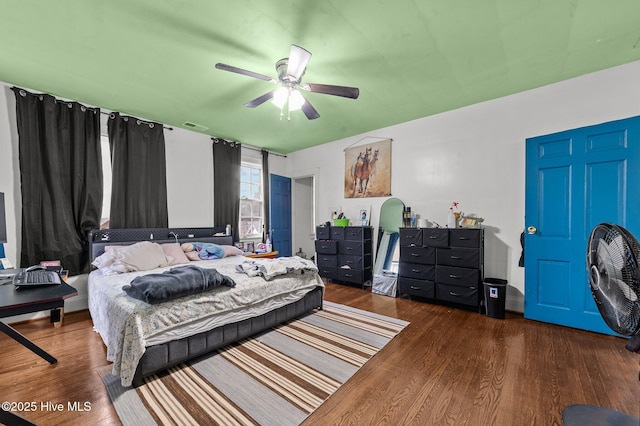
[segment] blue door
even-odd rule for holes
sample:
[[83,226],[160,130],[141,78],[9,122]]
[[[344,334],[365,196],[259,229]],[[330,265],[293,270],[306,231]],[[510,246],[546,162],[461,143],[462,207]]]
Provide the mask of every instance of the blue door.
[[270,174],[270,219],[271,237],[273,249],[279,251],[278,256],[292,256],[292,212],[291,179],[286,177],[273,174]]
[[526,144],[525,255],[525,318],[609,334],[614,334],[601,318],[590,292],[586,270],[586,245],[591,230],[600,222],[612,222],[624,227],[640,238],[640,132],[640,116],[628,119],[527,139]]

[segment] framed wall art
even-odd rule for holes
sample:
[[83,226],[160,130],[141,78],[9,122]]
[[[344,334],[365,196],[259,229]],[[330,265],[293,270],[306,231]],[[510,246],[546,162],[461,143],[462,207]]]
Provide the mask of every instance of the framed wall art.
[[391,195],[391,139],[386,139],[378,142],[363,144],[345,149],[344,198],[382,197]]

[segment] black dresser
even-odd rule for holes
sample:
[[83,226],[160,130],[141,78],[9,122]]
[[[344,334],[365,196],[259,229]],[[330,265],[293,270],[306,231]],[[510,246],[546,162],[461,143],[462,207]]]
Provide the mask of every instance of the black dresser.
[[424,298],[431,301],[457,305],[482,311],[482,294],[484,239],[484,229],[412,228],[400,228],[400,256],[398,286],[399,293]]
[[316,252],[316,261],[320,276],[336,282],[351,284],[357,284],[361,286],[370,286],[372,282],[373,259],[372,252],[372,228],[359,226],[336,227],[332,226],[318,226],[316,230],[315,248]]

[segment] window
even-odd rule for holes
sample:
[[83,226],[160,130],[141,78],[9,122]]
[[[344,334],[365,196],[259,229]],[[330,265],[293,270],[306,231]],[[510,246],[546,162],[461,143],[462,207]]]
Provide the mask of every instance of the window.
[[260,165],[244,162],[241,164],[240,185],[240,238],[261,238],[263,230],[263,222],[262,169]]
[[112,173],[110,151],[110,146],[108,136],[103,132],[101,136],[102,165],[103,175],[103,201],[102,212],[100,222],[100,229],[104,229],[109,228],[110,204],[111,199],[112,177]]

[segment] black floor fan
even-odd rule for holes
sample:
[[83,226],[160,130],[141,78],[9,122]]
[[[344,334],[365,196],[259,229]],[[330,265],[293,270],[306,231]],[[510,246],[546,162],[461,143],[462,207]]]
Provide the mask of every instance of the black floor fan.
[[[625,347],[632,352],[640,353],[640,264],[640,245],[634,236],[624,228],[610,223],[603,223],[596,226],[591,232],[587,246],[586,261],[591,292],[601,315],[608,326],[614,331],[630,338]],[[595,425],[640,425],[640,419],[636,417],[606,408],[589,405],[577,404],[565,408],[562,418],[565,425],[578,425],[582,426]]]

